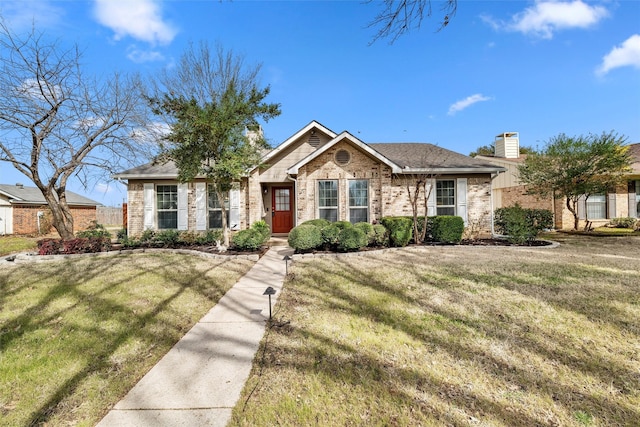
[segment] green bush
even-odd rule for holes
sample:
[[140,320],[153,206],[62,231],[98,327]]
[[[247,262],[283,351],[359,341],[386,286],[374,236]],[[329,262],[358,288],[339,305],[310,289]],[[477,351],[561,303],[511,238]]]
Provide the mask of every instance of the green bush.
[[553,216],[550,211],[542,209],[524,209],[518,204],[513,205],[515,206],[496,209],[494,217],[495,230],[500,234],[506,235],[508,241],[515,244],[524,244],[535,239],[540,231],[548,228],[552,228],[553,224]]
[[235,249],[242,251],[253,251],[257,250],[261,247],[265,240],[264,234],[261,230],[253,228],[237,231],[232,238],[232,242]]
[[373,246],[389,246],[389,238],[387,229],[381,224],[373,225],[373,237],[370,244]]
[[321,231],[319,227],[309,224],[296,226],[289,232],[288,241],[289,245],[297,252],[306,252],[320,247],[323,243]]
[[87,229],[76,233],[76,237],[81,238],[100,238],[109,239],[111,238],[111,234],[103,225],[96,222],[97,221],[92,221],[91,225]]
[[462,235],[464,231],[464,220],[458,216],[441,215],[435,217],[429,221],[431,223],[432,237],[434,241],[445,243],[459,243],[462,239]]
[[269,239],[271,235],[271,231],[269,226],[264,220],[260,220],[255,222],[251,225],[251,229],[253,229],[259,232],[263,237],[263,243],[269,240]]
[[337,221],[333,223],[336,226],[341,230],[348,228],[350,228],[354,225],[347,221]]
[[155,246],[168,247],[173,247],[177,246],[178,241],[179,237],[179,232],[176,230],[169,229],[167,230],[163,230],[156,233],[151,243]]
[[313,225],[318,227],[323,228],[333,223],[325,219],[322,219],[318,218],[320,219],[316,219],[308,220],[299,225]]
[[408,217],[385,217],[381,219],[382,225],[389,231],[389,244],[393,247],[403,247],[407,245],[411,239],[413,234],[413,219]]
[[352,227],[348,227],[341,230],[338,236],[338,242],[337,247],[339,251],[345,252],[356,251],[362,248],[367,246],[368,242],[367,236],[365,234],[360,228]]
[[223,240],[223,233],[221,229],[210,229],[203,233],[199,234],[196,238],[196,244],[201,245],[212,245],[219,241]]
[[374,234],[372,225],[366,222],[360,222],[355,224],[354,223],[353,227],[361,230],[364,234],[366,238],[367,242],[367,246],[372,245],[373,243]]
[[324,246],[328,249],[334,249],[338,242],[338,236],[341,230],[337,226],[333,224],[329,224],[328,226],[321,228],[321,234]]
[[154,230],[150,229],[145,229],[139,238],[139,241],[143,244],[148,244],[152,243],[155,237],[156,232]]
[[117,237],[117,241],[121,243],[124,239],[126,239],[128,234],[127,229],[128,228],[122,228],[118,230],[116,236]]
[[635,224],[637,220],[636,218],[628,217],[621,217],[619,218],[615,218],[611,219],[609,224],[611,227],[618,228],[634,228]]

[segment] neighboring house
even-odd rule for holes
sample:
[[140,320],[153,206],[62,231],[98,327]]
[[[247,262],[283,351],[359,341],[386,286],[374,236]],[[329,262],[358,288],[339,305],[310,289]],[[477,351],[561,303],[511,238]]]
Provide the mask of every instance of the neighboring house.
[[[47,202],[39,189],[35,187],[27,187],[21,184],[9,185],[0,183],[0,235],[7,234],[37,234],[41,232],[48,233],[50,229],[42,230],[44,226],[50,226],[50,214]],[[66,194],[68,203],[74,219],[74,230],[85,230],[96,218],[96,208],[99,203],[67,190]]]
[[[493,185],[493,193],[495,208],[508,207],[518,203],[523,207],[549,209],[554,213],[554,221],[556,229],[572,229],[574,225],[573,215],[566,207],[566,202],[564,198],[553,200],[552,196],[545,198],[527,194],[527,188],[519,180],[518,166],[522,164],[527,155],[519,155],[519,134],[515,132],[506,132],[495,136],[495,156],[476,156],[476,159],[491,162],[506,169],[505,173],[496,178]],[[578,213],[581,220],[580,227],[584,226],[585,217],[596,226],[605,225],[611,218],[626,217],[640,218],[640,143],[629,145],[629,152],[633,160],[631,172],[625,177],[625,181],[613,191],[605,194],[591,195],[587,198],[583,198],[578,205]]]
[[[428,215],[444,214],[461,216],[467,224],[489,232],[492,226],[491,181],[504,169],[483,160],[475,159],[431,144],[419,143],[393,143],[367,144],[348,132],[336,133],[316,121],[312,121],[262,158],[260,167],[254,168],[230,193],[225,203],[228,209],[230,227],[235,230],[247,228],[255,221],[266,220],[274,234],[286,234],[296,225],[310,219],[325,218],[331,221],[337,220],[375,223],[385,216],[413,215],[405,187],[405,179],[418,174],[428,174],[432,179],[432,191],[428,203]],[[128,181],[128,234],[137,235],[147,229],[171,229],[200,231],[221,226],[220,202],[204,178],[187,183],[178,183],[176,166],[171,162],[163,164],[147,164],[116,174],[114,178]]]

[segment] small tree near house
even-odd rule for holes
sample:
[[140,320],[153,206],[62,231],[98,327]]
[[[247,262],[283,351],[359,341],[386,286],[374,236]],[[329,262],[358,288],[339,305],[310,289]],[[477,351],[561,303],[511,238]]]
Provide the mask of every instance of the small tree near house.
[[252,132],[252,138],[248,137],[247,130],[254,131],[259,128],[258,118],[266,121],[280,114],[279,104],[271,104],[264,101],[270,91],[269,87],[262,89],[258,87],[258,74],[260,67],[245,67],[242,58],[219,47],[214,51],[205,43],[201,43],[198,48],[191,46],[186,50],[177,66],[161,75],[155,82],[154,93],[147,96],[154,112],[167,120],[171,131],[164,137],[160,159],[174,161],[179,171],[178,180],[185,183],[199,177],[205,177],[214,188],[221,207],[224,244],[229,246],[229,236],[226,207],[223,201],[233,186],[237,184],[250,168],[258,165],[262,149],[269,147],[260,133]]
[[[551,139],[542,150],[530,153],[523,164],[519,166],[520,181],[528,185],[528,193],[544,196],[553,195],[554,199],[564,198],[568,209],[574,217],[574,230],[578,229],[579,224],[578,203],[591,195],[609,191],[624,179],[624,175],[630,170],[631,160],[625,138],[612,132],[593,135],[569,137],[561,134]],[[590,225],[587,218],[587,230]]]
[[[426,238],[428,215],[428,202],[434,187],[435,179],[435,175],[427,173],[421,174],[413,174],[403,175],[401,179],[408,196],[411,205],[413,218],[413,230],[414,242],[418,244],[424,242]],[[424,215],[424,222],[422,228],[419,228],[419,223],[418,218]]]

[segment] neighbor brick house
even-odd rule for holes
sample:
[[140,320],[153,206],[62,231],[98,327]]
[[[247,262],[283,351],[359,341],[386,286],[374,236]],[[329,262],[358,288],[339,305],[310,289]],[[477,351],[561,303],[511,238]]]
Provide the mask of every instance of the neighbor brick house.
[[[566,202],[564,198],[554,200],[551,196],[545,198],[533,195],[527,194],[527,187],[519,181],[518,166],[524,162],[526,155],[519,155],[519,134],[515,132],[505,132],[496,136],[494,143],[495,152],[494,156],[477,156],[476,159],[493,163],[507,170],[493,181],[493,191],[495,208],[512,206],[517,203],[526,208],[538,208],[551,210],[554,214],[554,224],[556,229],[574,229],[574,220],[573,216],[566,206]],[[584,227],[586,218],[596,226],[607,224],[611,218],[627,217],[640,218],[640,143],[628,145],[629,153],[632,159],[631,171],[626,175],[624,180],[618,187],[607,193],[591,195],[587,198],[583,198],[578,202],[579,227]]]
[[[274,234],[286,234],[295,226],[309,219],[324,218],[333,221],[338,220],[375,223],[385,216],[413,215],[405,186],[406,179],[419,174],[430,175],[432,190],[428,203],[429,215],[444,214],[461,216],[466,224],[490,232],[492,225],[492,181],[504,169],[489,162],[469,157],[431,144],[419,143],[391,143],[367,144],[348,132],[336,133],[316,121],[312,121],[278,146],[264,155],[260,167],[254,168],[230,193],[226,204],[231,230],[245,229],[257,220],[266,220]],[[146,229],[171,229],[201,231],[221,226],[220,203],[204,178],[187,183],[178,183],[176,166],[171,162],[163,164],[147,164],[116,174],[114,178],[128,181],[128,234],[137,235]]]
[[[0,234],[47,234],[51,229],[50,211],[48,205],[39,189],[35,187],[28,187],[21,184],[10,185],[6,184],[0,184]],[[77,231],[86,229],[96,218],[96,207],[101,204],[71,191],[67,191],[65,195],[74,220],[74,229]]]

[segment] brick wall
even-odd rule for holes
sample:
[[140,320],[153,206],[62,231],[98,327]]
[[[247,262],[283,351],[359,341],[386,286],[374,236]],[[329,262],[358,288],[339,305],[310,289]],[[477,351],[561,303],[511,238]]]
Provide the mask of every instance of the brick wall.
[[[39,205],[13,205],[13,234],[39,234],[38,223],[38,212],[45,214],[39,219],[42,226],[51,223],[51,215],[47,206]],[[70,207],[74,222],[74,231],[79,231],[87,229],[92,222],[96,220],[96,207]],[[54,231],[52,227],[49,231]]]

